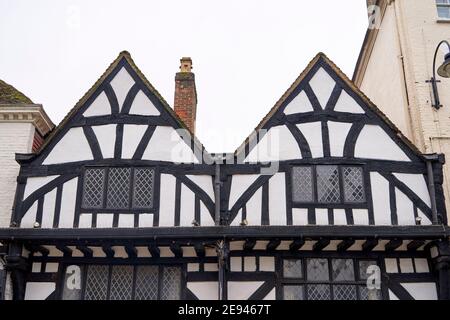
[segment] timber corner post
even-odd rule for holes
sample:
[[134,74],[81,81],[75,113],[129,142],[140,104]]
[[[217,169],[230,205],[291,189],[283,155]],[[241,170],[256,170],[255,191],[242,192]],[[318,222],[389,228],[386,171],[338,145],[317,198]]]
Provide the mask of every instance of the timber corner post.
[[29,264],[26,258],[22,257],[22,246],[17,243],[10,243],[9,248],[8,254],[6,257],[6,270],[11,273],[12,287],[13,294],[12,295],[13,300],[24,300],[25,298],[26,275],[29,268]]
[[433,243],[430,247],[430,253],[432,260],[433,268],[437,274],[438,278],[438,286],[439,300],[450,300],[450,243],[449,239],[444,239]]

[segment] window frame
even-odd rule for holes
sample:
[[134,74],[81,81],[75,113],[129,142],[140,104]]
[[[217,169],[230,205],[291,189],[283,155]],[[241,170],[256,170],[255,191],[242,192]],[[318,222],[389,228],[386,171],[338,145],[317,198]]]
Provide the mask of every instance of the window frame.
[[[159,185],[160,173],[157,166],[148,166],[124,165],[118,164],[109,166],[104,165],[96,166],[87,166],[82,169],[80,180],[81,189],[79,193],[80,200],[79,201],[79,205],[80,213],[150,213],[154,213],[158,211],[159,191]],[[108,186],[109,171],[113,168],[130,168],[131,170],[129,185],[128,204],[128,208],[107,208]],[[154,171],[152,207],[148,208],[134,208],[133,205],[135,173],[136,169],[150,169]],[[101,208],[91,208],[83,206],[85,175],[88,169],[103,169],[105,173],[103,184],[103,202]]]
[[[330,164],[326,163],[322,164],[294,164],[290,166],[289,187],[289,198],[291,201],[293,208],[315,208],[338,209],[344,209],[348,208],[357,209],[369,209],[370,190],[370,186],[367,182],[367,171],[365,165],[361,164],[350,164],[346,163],[340,164]],[[317,168],[318,166],[335,166],[338,168],[339,178],[339,186],[340,198],[339,202],[331,203],[333,202],[318,202]],[[300,202],[294,200],[293,191],[293,172],[296,167],[311,167],[312,174],[313,202]],[[364,189],[364,202],[348,202],[345,200],[344,179],[343,170],[348,167],[361,168],[362,178],[362,185]]]
[[187,264],[183,262],[155,262],[147,263],[132,261],[103,261],[103,259],[95,262],[79,262],[75,261],[71,262],[66,262],[61,264],[60,272],[58,277],[57,294],[59,300],[63,300],[64,290],[65,283],[64,283],[67,267],[71,265],[76,265],[80,267],[82,276],[81,283],[81,297],[78,301],[89,301],[85,299],[88,267],[94,265],[108,266],[108,277],[107,298],[104,300],[96,300],[99,301],[110,301],[110,292],[112,277],[112,268],[115,266],[129,266],[133,267],[132,290],[132,294],[131,301],[135,299],[136,285],[136,271],[138,267],[147,266],[158,266],[158,296],[157,300],[161,300],[161,286],[164,268],[171,267],[179,267],[181,272],[180,281],[180,293],[179,300],[183,300],[186,299],[187,280]]

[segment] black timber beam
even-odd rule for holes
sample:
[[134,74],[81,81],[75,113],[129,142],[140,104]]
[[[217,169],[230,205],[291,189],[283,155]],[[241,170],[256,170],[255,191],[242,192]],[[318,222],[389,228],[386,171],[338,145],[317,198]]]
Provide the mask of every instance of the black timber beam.
[[256,240],[254,239],[247,239],[244,244],[243,246],[243,250],[248,252],[249,251],[253,250],[253,249],[256,244]]
[[84,245],[79,245],[81,246],[76,246],[77,249],[82,252],[85,257],[92,257],[93,255],[93,250],[90,248]]
[[160,250],[158,246],[154,243],[151,243],[148,247],[148,249],[150,253],[153,258],[159,258],[160,256]]
[[416,251],[425,244],[425,241],[423,240],[414,240],[409,243],[408,242],[407,249],[408,251],[412,252]]
[[295,239],[289,246],[289,250],[293,252],[300,250],[304,245],[305,244],[305,240],[303,239]]
[[113,250],[111,245],[109,244],[103,244],[102,247],[102,249],[105,254],[108,258],[113,258],[115,254],[114,250]]
[[63,245],[56,245],[56,248],[62,252],[63,252],[64,257],[68,257],[72,256],[73,250],[67,246]]
[[313,245],[313,251],[321,251],[330,244],[330,240],[325,238],[323,238],[319,240]]
[[348,250],[355,242],[355,240],[350,238],[342,241],[337,245],[337,251],[340,252],[344,252]]
[[386,252],[390,252],[394,251],[398,248],[403,244],[403,241],[400,239],[393,239],[386,243],[385,248]]
[[280,239],[274,239],[270,240],[266,247],[266,250],[269,251],[275,251],[278,246],[280,245],[281,241]]
[[49,252],[50,251],[46,248],[42,246],[33,244],[26,244],[24,248],[33,253],[38,252],[44,256],[48,256]]
[[203,243],[195,243],[194,245],[194,249],[196,253],[197,257],[202,258],[204,258],[206,254],[206,251]]
[[369,252],[371,251],[378,245],[379,241],[378,239],[367,239],[362,245],[362,250],[365,252]]
[[175,256],[176,257],[178,258],[183,257],[183,251],[179,243],[174,242],[170,245],[170,249]]

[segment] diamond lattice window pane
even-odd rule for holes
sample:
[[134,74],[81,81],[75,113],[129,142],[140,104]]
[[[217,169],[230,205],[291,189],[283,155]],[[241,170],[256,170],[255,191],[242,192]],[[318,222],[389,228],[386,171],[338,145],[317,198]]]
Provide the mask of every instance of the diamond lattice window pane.
[[109,266],[105,265],[90,265],[88,267],[86,283],[85,296],[85,300],[106,300],[107,298],[108,281],[109,275]]
[[326,259],[307,259],[306,261],[307,273],[307,280],[310,281],[328,281],[329,279],[329,275],[328,260]]
[[330,286],[328,285],[308,285],[307,290],[308,300],[330,300],[331,298]]
[[343,167],[344,190],[344,194],[345,202],[356,203],[365,203],[365,193],[363,179],[363,171],[361,167]]
[[371,275],[367,273],[369,267],[372,266],[377,266],[377,262],[376,261],[362,260],[360,261],[359,262],[359,271],[360,279],[365,280]]
[[110,300],[131,300],[132,296],[133,276],[134,267],[129,265],[118,265],[112,267],[111,281],[110,288]]
[[82,207],[85,208],[102,208],[103,206],[104,193],[105,171],[104,169],[99,169],[86,169],[84,176],[83,190]]
[[312,169],[311,167],[294,167],[292,171],[292,196],[294,202],[314,202],[313,192]]
[[283,260],[283,276],[287,278],[301,278],[303,277],[302,264],[302,260],[296,259],[297,260],[291,259],[293,260]]
[[346,285],[334,285],[333,288],[333,299],[336,300],[357,300],[357,290],[356,286]]
[[181,292],[181,268],[177,267],[165,267],[163,270],[163,278],[161,286],[161,300],[179,300]]
[[360,299],[363,300],[382,300],[382,295],[381,290],[377,289],[368,289],[367,286],[360,286],[359,289],[360,295]]
[[135,295],[135,300],[158,300],[158,285],[159,271],[158,266],[138,266],[136,272]]
[[108,181],[107,208],[112,209],[125,209],[129,207],[130,185],[131,172],[131,168],[112,168],[109,170]]
[[333,259],[332,262],[332,276],[334,281],[354,281],[355,279],[354,267],[353,260],[349,259]]
[[304,300],[304,286],[284,286],[283,289],[284,300]]
[[155,173],[153,169],[143,168],[136,168],[134,172],[133,196],[133,200],[132,204],[133,208],[152,208],[153,206],[154,177]]
[[340,203],[339,171],[337,166],[316,166],[317,174],[317,183],[318,203]]

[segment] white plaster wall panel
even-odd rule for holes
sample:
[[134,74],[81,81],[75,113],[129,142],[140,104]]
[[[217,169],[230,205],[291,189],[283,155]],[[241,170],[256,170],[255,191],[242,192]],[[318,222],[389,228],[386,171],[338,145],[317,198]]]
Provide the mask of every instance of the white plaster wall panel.
[[299,146],[292,134],[286,126],[283,125],[270,128],[264,136],[260,140],[256,146],[254,146],[244,161],[253,163],[260,162],[266,162],[297,159],[302,158]]
[[205,256],[208,257],[217,257],[217,253],[215,249],[216,248],[205,248]]
[[339,122],[328,121],[328,126],[330,141],[330,152],[331,156],[338,157],[343,157],[344,153],[344,148],[347,137],[352,125],[351,123],[347,123]]
[[246,256],[248,257],[244,257],[244,271],[247,272],[251,272],[256,271],[256,257],[252,256]]
[[148,145],[143,155],[142,159],[147,160],[167,161],[177,163],[199,163],[192,150],[183,140],[174,128],[165,126],[157,126]]
[[205,205],[201,200],[200,203],[200,212],[201,226],[214,226],[215,224],[215,222],[206,206]]
[[342,90],[342,92],[335,106],[334,111],[338,112],[342,112],[358,114],[364,114],[365,112],[355,100],[344,90]]
[[159,110],[158,110],[150,100],[144,93],[142,90],[139,90],[132,103],[129,113],[130,114],[149,116],[159,116],[160,114]]
[[313,107],[305,92],[301,91],[286,107],[284,111],[285,114],[287,115],[299,113],[314,112]]
[[56,196],[57,190],[55,189],[46,194],[44,198],[43,208],[42,219],[41,227],[44,228],[52,228],[53,224],[55,209]]
[[228,284],[228,299],[231,300],[246,300],[265,282],[259,281],[243,281],[239,282],[233,281],[229,281]]
[[44,245],[43,247],[47,249],[49,251],[48,256],[51,257],[63,257],[63,252],[56,248],[56,246],[52,245]]
[[315,211],[316,221],[316,225],[327,225],[329,224],[328,213],[328,209],[316,209]]
[[113,222],[114,216],[113,214],[105,213],[103,214],[97,214],[96,227],[97,228],[112,228],[113,226]]
[[59,263],[51,263],[47,262],[45,266],[45,272],[48,273],[54,273],[58,272]]
[[335,225],[347,225],[347,222],[346,213],[344,209],[333,209],[334,226]]
[[421,220],[421,225],[432,225],[432,223],[430,219],[431,218],[428,218],[420,209],[416,210],[418,211],[418,216]]
[[79,178],[75,178],[63,184],[63,190],[62,194],[60,215],[58,228],[72,228],[73,226],[75,210],[78,179]]
[[24,195],[23,199],[26,200],[26,198],[34,192],[53,180],[58,177],[60,176],[58,175],[50,175],[52,176],[38,177],[31,177],[27,178],[26,187],[25,185]]
[[141,258],[150,257],[151,257],[151,255],[147,247],[135,247],[137,251],[137,257]]
[[380,127],[376,125],[365,125],[358,138],[355,147],[355,157],[360,158],[377,159],[399,161],[411,161],[408,157],[384,130]]
[[103,158],[107,159],[108,158],[114,158],[115,139],[116,135],[116,124],[108,124],[110,125],[92,126],[92,128],[96,136],[99,143],[99,146],[101,150]]
[[292,211],[293,225],[308,225],[308,209],[293,208]]
[[239,198],[256,180],[259,176],[260,175],[233,175],[232,177],[230,193],[229,202],[229,208],[232,208],[233,206]]
[[199,263],[188,263],[187,266],[187,271],[190,272],[197,272],[200,270],[200,266]]
[[126,251],[124,246],[112,246],[111,248],[114,252],[114,258],[128,258],[128,255]]
[[99,257],[103,258],[107,257],[102,247],[88,247],[92,250],[93,256],[94,257]]
[[121,228],[133,228],[134,226],[134,214],[120,214],[119,216],[118,227]]
[[102,91],[99,95],[93,102],[86,110],[83,114],[83,116],[87,117],[98,116],[102,116],[111,114],[111,109],[109,101],[104,91]]
[[43,162],[43,165],[47,165],[72,162],[81,161],[93,160],[93,156],[89,145],[82,128],[76,127],[78,128],[72,128],[61,138],[50,152]]
[[436,284],[434,283],[401,283],[401,284],[415,300],[438,300]]
[[261,225],[261,221],[262,199],[262,188],[259,188],[252,197],[247,203],[247,219],[248,225]]
[[25,300],[44,300],[54,292],[56,287],[55,283],[51,282],[27,282],[25,292]]
[[217,281],[213,282],[188,282],[187,284],[187,288],[200,300],[218,300],[218,285]]
[[42,263],[34,262],[32,265],[32,273],[40,273],[42,268]]
[[390,199],[389,188],[389,182],[377,172],[370,172],[371,181],[371,185],[374,215],[375,225],[391,225],[392,221],[391,220]]
[[30,207],[22,218],[20,225],[21,228],[33,228],[36,221],[37,205],[38,201],[35,201],[31,207]]
[[198,186],[205,192],[206,192],[212,201],[214,201],[215,197],[214,198],[213,180],[212,176],[204,175],[186,175],[186,177],[192,181]]
[[395,258],[386,258],[385,260],[385,264],[386,272],[389,273],[397,273],[399,272],[398,267],[397,259]]
[[232,272],[241,272],[242,270],[242,257],[231,257],[230,260],[230,268]]
[[396,200],[397,213],[398,223],[400,225],[414,225],[416,224],[415,220],[413,204],[411,200],[401,191],[399,189],[395,188]]
[[217,272],[218,270],[218,264],[216,263],[205,263],[204,266],[204,271],[207,272]]
[[367,209],[353,209],[352,211],[353,215],[354,225],[369,225],[369,214]]
[[264,300],[276,300],[275,288],[274,288],[266,295],[267,296],[262,299]]
[[175,191],[176,179],[174,176],[167,174],[161,174],[160,179],[161,179],[160,186],[160,201],[159,222],[159,226],[174,226],[175,202]]
[[[266,240],[261,240],[263,241],[257,241],[253,249],[256,250],[266,250],[267,246],[267,244],[270,242]],[[243,244],[241,247],[242,250],[243,246]],[[244,242],[243,243],[244,245]]]
[[335,86],[335,82],[327,72],[321,67],[312,78],[309,83],[323,109],[325,108]]
[[69,249],[72,250],[72,257],[84,257],[84,254],[74,246],[68,246]]
[[265,256],[261,256],[259,259],[259,269],[260,271],[269,272],[274,272],[275,270],[275,258],[273,257]]
[[297,124],[297,126],[304,136],[307,141],[310,148],[311,152],[313,158],[323,158],[323,148],[322,133],[322,129],[321,122],[311,122],[309,123]]
[[183,257],[197,257],[197,255],[195,251],[195,248],[191,246],[183,246],[182,248],[181,246],[183,253]]
[[385,247],[386,245],[389,241],[390,240],[380,240],[378,243],[378,245],[374,247],[373,251],[385,251]]
[[80,215],[79,222],[79,228],[91,228],[92,226],[92,214],[88,213],[83,213]]
[[192,226],[192,223],[195,218],[195,194],[187,187],[183,184],[182,183],[181,189],[180,212],[180,226]]
[[329,244],[330,245],[328,245],[322,250],[325,251],[337,251],[337,246],[342,242],[338,240],[331,240]]
[[365,241],[363,240],[356,240],[354,244],[347,250],[350,251],[361,251],[362,249],[362,245],[363,245]]
[[238,251],[243,249],[243,244],[244,246],[245,241],[234,241],[230,242],[230,251]]
[[413,262],[411,258],[401,258],[399,262],[400,266],[400,272],[403,273],[414,273],[414,269]]
[[269,215],[270,225],[279,226],[287,224],[286,209],[286,194],[285,173],[276,173],[269,181]]
[[423,201],[430,207],[431,207],[430,195],[428,190],[427,183],[424,176],[420,174],[412,174],[398,173],[394,173],[394,176],[406,185],[410,189]]
[[430,271],[428,261],[426,258],[415,258],[414,261],[415,269],[417,273],[429,273]]
[[173,257],[175,256],[173,252],[171,251],[169,247],[158,247],[160,251],[160,257],[164,258],[167,257]]
[[293,242],[291,241],[281,241],[277,248],[275,249],[278,251],[282,250],[286,251],[289,250],[290,244]]
[[[148,126],[144,125],[140,125],[126,124],[125,123],[123,131],[123,141],[127,142],[122,144],[122,159],[132,159],[133,156],[144,134],[148,127]],[[114,135],[115,138],[115,132]],[[115,143],[115,139],[114,140]]]
[[124,67],[122,67],[116,75],[111,81],[110,83],[114,91],[118,101],[119,107],[120,111],[121,109],[124,101],[129,91],[134,84],[135,82]]
[[392,301],[396,300],[400,300],[399,299],[389,288],[389,300],[394,300]]
[[139,215],[139,227],[142,228],[153,227],[153,223],[154,215],[152,214],[145,214],[145,213]]
[[303,251],[312,251],[313,249],[313,247],[317,241],[305,241],[305,244],[298,250]]

